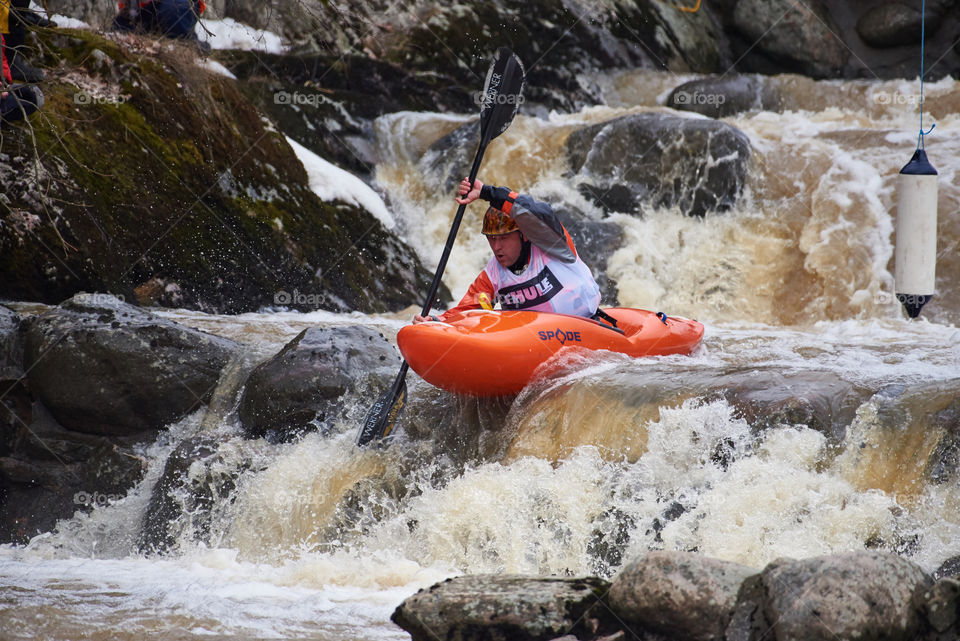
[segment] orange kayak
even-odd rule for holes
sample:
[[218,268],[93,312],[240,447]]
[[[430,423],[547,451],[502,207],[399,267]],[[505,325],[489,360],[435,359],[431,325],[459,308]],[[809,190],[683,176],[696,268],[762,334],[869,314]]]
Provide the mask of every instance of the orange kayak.
[[636,357],[690,353],[702,340],[704,326],[696,321],[678,317],[661,317],[650,311],[626,308],[611,308],[603,311],[617,320],[618,332],[608,324],[583,317],[542,312],[472,310],[444,322],[426,322],[403,327],[397,335],[399,349],[411,368],[427,382],[456,394],[488,397],[518,394],[532,379],[538,367],[562,350],[580,348],[612,351]]

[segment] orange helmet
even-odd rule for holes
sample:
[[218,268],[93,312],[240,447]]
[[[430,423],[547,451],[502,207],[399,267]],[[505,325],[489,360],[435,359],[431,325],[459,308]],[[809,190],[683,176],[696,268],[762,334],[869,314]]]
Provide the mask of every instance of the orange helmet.
[[520,230],[514,219],[508,214],[492,206],[487,209],[483,219],[482,234],[487,235],[503,235]]

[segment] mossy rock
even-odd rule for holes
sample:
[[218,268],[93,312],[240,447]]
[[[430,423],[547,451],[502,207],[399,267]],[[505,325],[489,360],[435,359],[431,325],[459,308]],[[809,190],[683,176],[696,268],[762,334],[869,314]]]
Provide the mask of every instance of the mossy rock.
[[45,107],[27,122],[9,129],[0,140],[0,166],[5,177],[0,192],[5,207],[0,214],[0,297],[56,303],[79,291],[110,291],[130,301],[175,305],[213,312],[240,313],[275,304],[278,293],[298,291],[304,307],[375,312],[399,310],[422,298],[430,277],[415,254],[366,210],[340,202],[323,202],[309,189],[305,170],[282,135],[247,99],[234,81],[198,66],[195,49],[186,43],[126,36],[113,39],[80,30],[40,30],[34,46],[40,53],[35,59],[46,71]]
[[467,113],[478,110],[467,87],[460,86],[454,76],[431,72],[412,71],[394,63],[353,55],[334,56],[329,54],[281,55],[242,51],[217,51],[217,58],[239,78],[239,86],[249,100],[278,124],[286,134],[324,158],[361,177],[372,177],[378,154],[375,146],[373,121],[379,116],[400,111],[453,112]]

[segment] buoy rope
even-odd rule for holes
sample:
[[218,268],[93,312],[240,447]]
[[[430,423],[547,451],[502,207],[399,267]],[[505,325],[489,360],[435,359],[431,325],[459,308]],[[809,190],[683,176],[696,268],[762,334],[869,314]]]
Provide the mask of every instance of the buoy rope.
[[933,130],[936,124],[931,124],[930,128],[924,132],[923,123],[924,87],[924,67],[925,27],[925,0],[922,0],[921,15],[921,45],[920,68],[920,124],[917,147],[917,150],[925,149],[925,145],[924,136],[929,135]]

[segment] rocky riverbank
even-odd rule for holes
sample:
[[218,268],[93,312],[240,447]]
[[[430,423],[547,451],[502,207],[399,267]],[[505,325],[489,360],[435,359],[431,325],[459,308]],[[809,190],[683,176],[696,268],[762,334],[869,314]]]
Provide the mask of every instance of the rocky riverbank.
[[[328,431],[333,420],[342,416],[344,405],[377,393],[396,372],[399,362],[395,349],[377,332],[361,327],[305,330],[276,355],[265,358],[250,347],[177,324],[106,294],[82,293],[47,311],[23,317],[0,305],[0,518],[0,541],[24,542],[78,511],[88,511],[124,496],[146,473],[143,452],[172,424],[201,409],[209,422],[218,423],[229,413],[237,411],[241,428],[248,439],[265,437],[275,442],[297,438],[309,431]],[[183,512],[169,504],[170,496],[187,488],[192,506],[209,507],[203,498],[224,481],[219,475],[195,484],[184,473],[193,463],[214,460],[219,440],[210,436],[185,442],[168,461],[143,529],[143,547],[162,549],[168,525]]]
[[645,641],[825,641],[865,639],[896,641],[943,641],[960,636],[960,581],[940,571],[932,578],[908,560],[888,553],[866,551],[798,560],[778,559],[760,570],[685,552],[652,552],[625,565],[611,583],[596,577],[563,578],[492,575],[457,577],[435,585],[408,598],[395,610],[392,620],[410,633],[413,640],[458,639],[477,641],[616,641],[634,639]]
[[5,177],[0,192],[5,205],[0,233],[0,298],[57,303],[80,291],[108,291],[128,301],[236,313],[278,304],[303,309],[383,311],[404,308],[425,289],[430,277],[410,248],[364,207],[341,199],[322,200],[311,190],[306,169],[282,134],[244,96],[236,82],[204,67],[194,47],[134,37],[110,38],[84,30],[46,30],[35,34],[34,47],[44,53],[46,108],[28,124],[6,132],[0,140],[0,169]]
[[[860,0],[853,2],[818,0],[798,4],[785,0],[744,0],[660,2],[656,0],[596,2],[548,0],[445,3],[356,0],[333,4],[317,0],[274,0],[269,3],[217,0],[208,3],[208,18],[231,18],[281,35],[299,53],[319,51],[387,60],[417,69],[428,67],[439,72],[466,71],[470,61],[505,43],[514,48],[524,60],[538,60],[532,85],[549,94],[548,87],[576,93],[558,99],[576,103],[591,92],[579,84],[577,75],[588,69],[637,66],[704,73],[796,73],[819,78],[870,78],[913,77],[919,72],[918,58],[921,33],[921,3],[916,1]],[[926,49],[934,78],[955,73],[960,58],[953,48],[959,29],[956,4],[947,0],[926,1]],[[105,28],[113,14],[112,9],[83,0],[58,0],[47,3],[51,9]]]

